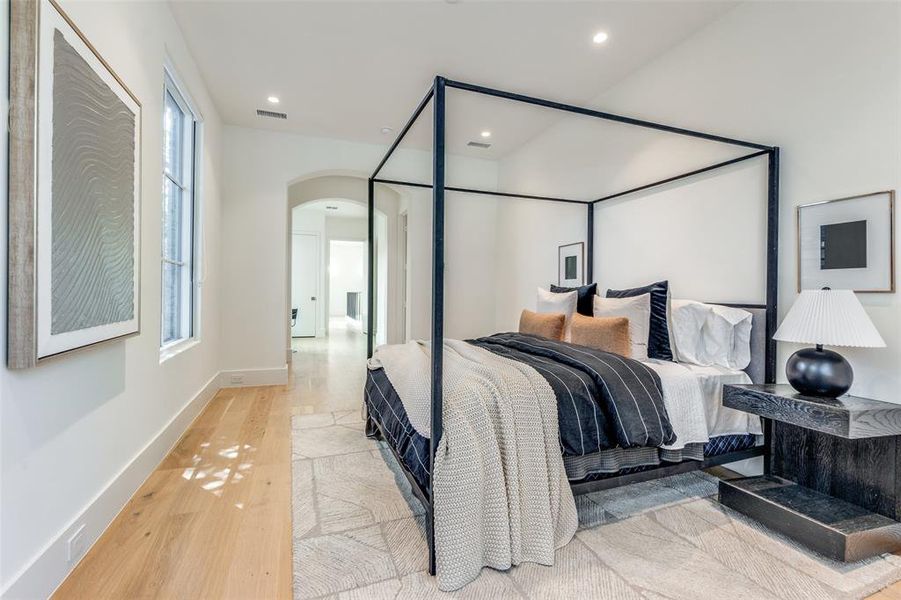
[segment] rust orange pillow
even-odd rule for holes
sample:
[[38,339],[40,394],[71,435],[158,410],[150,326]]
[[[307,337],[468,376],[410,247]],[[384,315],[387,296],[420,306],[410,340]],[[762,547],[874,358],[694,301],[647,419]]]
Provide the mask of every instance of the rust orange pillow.
[[566,317],[565,313],[538,313],[528,310],[522,310],[519,326],[519,332],[538,336],[557,341],[562,341],[564,336]]
[[625,317],[590,317],[574,313],[571,325],[571,333],[572,343],[589,347],[631,358],[631,348],[629,328],[629,319]]

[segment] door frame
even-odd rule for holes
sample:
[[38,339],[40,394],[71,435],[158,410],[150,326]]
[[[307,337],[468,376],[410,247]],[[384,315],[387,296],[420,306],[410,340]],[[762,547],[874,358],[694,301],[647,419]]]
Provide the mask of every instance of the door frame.
[[313,336],[293,336],[293,328],[289,326],[289,336],[291,340],[296,339],[306,339],[323,337],[320,334],[322,298],[323,263],[324,259],[323,254],[322,241],[320,232],[308,230],[291,230],[291,252],[292,256],[290,277],[289,308],[289,312],[293,307],[293,292],[294,276],[293,243],[295,235],[307,235],[313,237],[316,243],[318,258],[315,265],[315,299],[314,331]]
[[398,214],[397,257],[401,267],[398,271],[397,288],[397,295],[400,306],[400,317],[397,330],[400,342],[404,343],[408,340],[407,336],[408,308],[409,254],[409,236],[408,238],[409,216],[407,210],[403,210]]

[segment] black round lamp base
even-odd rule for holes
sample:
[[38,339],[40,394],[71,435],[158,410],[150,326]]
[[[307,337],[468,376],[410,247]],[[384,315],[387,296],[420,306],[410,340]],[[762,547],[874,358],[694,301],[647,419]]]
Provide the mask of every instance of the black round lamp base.
[[846,393],[851,387],[853,380],[853,369],[846,359],[836,352],[818,347],[816,348],[806,348],[798,351],[789,358],[786,365],[786,373],[788,381],[795,390],[804,395],[819,397],[836,398]]

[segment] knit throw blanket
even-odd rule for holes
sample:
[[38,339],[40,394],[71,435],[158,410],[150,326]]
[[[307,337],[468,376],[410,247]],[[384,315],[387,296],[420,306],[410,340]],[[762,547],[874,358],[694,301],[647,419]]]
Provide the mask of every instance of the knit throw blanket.
[[[475,579],[484,566],[504,570],[523,562],[553,565],[555,550],[571,541],[577,526],[577,512],[560,451],[556,400],[552,388],[534,368],[457,340],[444,341],[443,402],[444,433],[439,443],[433,476],[435,535],[438,587],[445,591],[455,590]],[[424,437],[430,437],[430,344],[416,341],[405,344],[380,347],[370,362],[370,368],[382,367],[398,393],[413,427]]]

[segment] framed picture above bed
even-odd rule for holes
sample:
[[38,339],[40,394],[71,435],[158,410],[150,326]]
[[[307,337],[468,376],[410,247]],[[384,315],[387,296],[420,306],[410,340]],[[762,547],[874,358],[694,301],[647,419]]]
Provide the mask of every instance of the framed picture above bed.
[[584,260],[584,242],[575,243],[564,245],[558,247],[558,285],[562,287],[578,287],[584,285],[585,281]]
[[827,287],[873,293],[895,291],[894,254],[894,190],[856,196],[799,206],[797,210],[798,242],[798,291]]
[[140,333],[140,174],[141,103],[54,0],[20,0],[10,4],[9,279],[7,361],[11,368],[28,368],[51,356]]

